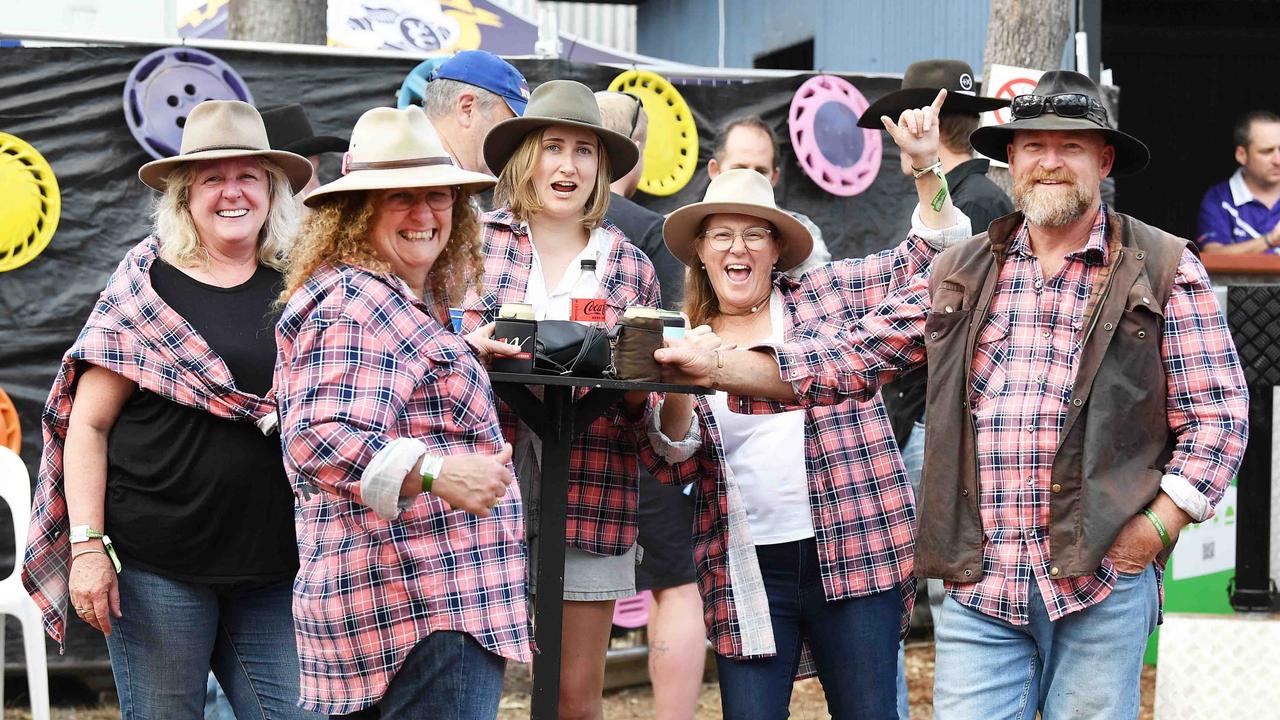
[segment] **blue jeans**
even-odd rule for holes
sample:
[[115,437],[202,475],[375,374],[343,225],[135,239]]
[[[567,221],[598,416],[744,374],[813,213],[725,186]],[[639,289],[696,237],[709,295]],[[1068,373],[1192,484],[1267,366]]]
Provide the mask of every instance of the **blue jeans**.
[[127,564],[118,577],[122,617],[113,620],[113,633],[107,639],[123,720],[200,720],[204,715],[207,676],[211,668],[224,689],[238,720],[266,720],[319,717],[296,707],[299,696],[299,670],[291,610],[291,580],[264,585],[188,583],[161,576]]
[[766,591],[777,654],[768,658],[734,659],[716,655],[724,718],[773,720],[788,717],[794,677],[800,662],[802,643],[808,641],[832,718],[896,719],[895,698],[896,659],[902,608],[901,593],[897,588],[863,597],[828,602],[823,589],[815,542],[812,538],[795,542],[755,546]]
[[937,637],[934,713],[935,720],[970,720],[977,718],[1034,720],[1038,709],[1044,720],[1133,720],[1139,713],[1142,658],[1147,639],[1157,624],[1158,592],[1154,569],[1149,567],[1139,575],[1120,575],[1111,594],[1099,604],[1051,622],[1034,582],[1030,590],[1030,623],[1019,627],[968,609],[948,596],[943,605],[943,619]]
[[335,717],[357,720],[412,718],[438,718],[444,720],[493,720],[498,714],[505,668],[505,659],[488,651],[467,633],[436,630],[414,647],[394,676],[387,691],[377,704],[354,713]]

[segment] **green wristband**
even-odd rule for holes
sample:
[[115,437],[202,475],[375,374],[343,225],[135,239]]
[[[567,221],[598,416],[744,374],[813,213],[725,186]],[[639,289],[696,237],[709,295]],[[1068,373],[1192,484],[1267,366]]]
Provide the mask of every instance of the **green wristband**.
[[1167,548],[1172,544],[1172,540],[1164,524],[1157,514],[1149,508],[1145,508],[1143,513],[1153,525],[1160,536],[1163,547]]
[[443,464],[443,457],[426,454],[422,457],[421,466],[422,492],[430,494],[434,480],[438,478]]

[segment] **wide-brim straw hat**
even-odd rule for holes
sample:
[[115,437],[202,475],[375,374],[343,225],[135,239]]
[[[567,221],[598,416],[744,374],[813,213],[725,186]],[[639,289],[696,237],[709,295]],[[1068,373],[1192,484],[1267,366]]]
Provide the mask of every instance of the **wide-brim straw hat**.
[[411,106],[399,110],[386,107],[372,108],[359,118],[352,132],[350,147],[343,159],[343,176],[312,191],[304,201],[307,206],[314,207],[325,198],[336,193],[401,188],[459,186],[471,192],[490,187],[497,181],[493,176],[461,169],[445,150],[439,136],[420,108]]
[[592,131],[599,137],[610,166],[611,180],[624,176],[634,167],[639,157],[639,151],[634,141],[626,136],[603,127],[599,109],[594,93],[584,84],[569,80],[551,80],[537,87],[532,93],[523,116],[501,121],[490,129],[484,140],[484,156],[489,168],[499,174],[525,138],[530,132],[554,125],[563,125],[582,128]]
[[238,101],[209,100],[199,104],[191,110],[185,121],[179,155],[146,163],[138,171],[139,180],[153,189],[163,192],[166,188],[168,175],[184,163],[240,157],[261,157],[279,166],[286,173],[294,194],[303,190],[312,177],[313,169],[308,159],[295,153],[271,149],[263,121],[257,110],[251,105]]
[[[1110,176],[1131,175],[1145,168],[1150,159],[1150,153],[1146,145],[1136,138],[1105,124],[1105,110],[1102,120],[1092,117],[1076,118],[1060,117],[1047,109],[1039,117],[1012,120],[1007,124],[979,127],[970,136],[970,143],[979,152],[987,157],[1008,163],[1008,145],[1012,142],[1015,130],[1077,131],[1090,130],[1103,132],[1107,140],[1115,149],[1115,159]],[[1101,103],[1100,92],[1092,79],[1085,75],[1070,71],[1049,71],[1042,76],[1031,94],[1045,97],[1062,94],[1075,93],[1086,95]]]
[[877,98],[860,117],[857,126],[872,129],[883,129],[880,117],[885,116],[896,122],[904,110],[926,107],[932,104],[941,88],[949,90],[940,112],[975,114],[1004,108],[1011,104],[1009,100],[978,96],[979,88],[970,65],[962,60],[933,59],[911,63],[904,74],[900,89]]
[[697,238],[702,229],[702,223],[709,215],[730,213],[758,217],[771,223],[778,231],[774,237],[779,253],[776,270],[784,272],[797,266],[809,257],[813,248],[813,238],[808,229],[793,216],[777,207],[770,181],[755,170],[741,168],[724,171],[711,181],[705,193],[703,201],[682,207],[669,215],[663,224],[663,238],[670,252],[688,267],[695,268],[702,264],[697,254]]

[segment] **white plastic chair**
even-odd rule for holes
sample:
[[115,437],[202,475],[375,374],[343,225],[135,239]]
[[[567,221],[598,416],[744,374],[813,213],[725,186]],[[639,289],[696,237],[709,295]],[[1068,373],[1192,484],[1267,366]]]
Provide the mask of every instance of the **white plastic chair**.
[[[26,466],[16,453],[0,445],[0,496],[9,506],[13,519],[16,562],[14,571],[7,577],[0,579],[0,613],[16,616],[22,625],[31,711],[33,720],[50,720],[46,650],[41,613],[21,583],[21,565],[25,550],[30,519],[31,497],[30,479]],[[3,698],[4,635],[0,624],[0,698]],[[3,718],[3,706],[0,702],[0,720]]]

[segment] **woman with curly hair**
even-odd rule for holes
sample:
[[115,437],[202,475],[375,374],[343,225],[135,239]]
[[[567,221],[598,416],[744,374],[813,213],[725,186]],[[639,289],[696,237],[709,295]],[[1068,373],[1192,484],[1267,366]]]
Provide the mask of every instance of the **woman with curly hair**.
[[525,603],[526,561],[521,503],[486,376],[471,347],[448,327],[447,305],[460,301],[468,281],[482,273],[479,228],[470,206],[470,193],[495,183],[492,177],[456,168],[420,110],[377,108],[364,114],[354,128],[343,177],[312,192],[304,202],[313,209],[293,247],[277,336],[276,384],[288,476],[302,496],[296,522],[300,567],[294,586],[294,612],[301,671],[301,705],[333,716],[493,718],[498,711],[505,660],[530,661],[529,623]]

